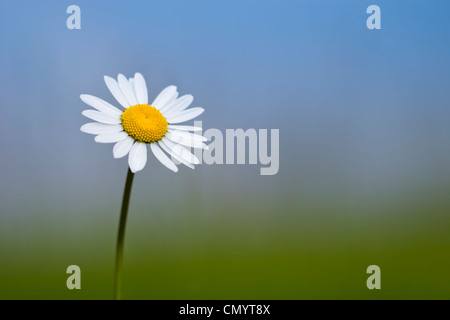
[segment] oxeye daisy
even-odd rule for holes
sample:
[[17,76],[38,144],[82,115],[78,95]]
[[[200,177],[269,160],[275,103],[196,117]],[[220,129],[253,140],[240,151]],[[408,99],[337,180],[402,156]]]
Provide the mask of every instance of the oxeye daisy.
[[107,76],[104,77],[105,83],[116,100],[124,109],[120,109],[97,97],[87,94],[79,95],[82,101],[97,110],[86,110],[81,113],[86,117],[95,121],[82,126],[80,131],[96,135],[95,141],[99,143],[115,143],[113,150],[113,158],[121,158],[128,155],[128,162],[130,170],[134,173],[143,169],[147,161],[147,146],[161,163],[174,172],[179,170],[169,156],[183,164],[193,169],[199,162],[198,158],[185,148],[208,148],[205,144],[206,138],[193,132],[202,130],[202,128],[177,124],[191,120],[203,113],[204,109],[199,107],[189,108],[193,100],[193,96],[188,94],[180,97],[175,86],[168,86],[149,104],[146,84],[144,78],[140,73],[136,73],[134,77],[128,79],[123,75],[119,73],[117,80]]
[[136,73],[134,78],[127,79],[124,75],[119,74],[117,80],[107,76],[104,77],[105,83],[114,97],[124,109],[120,109],[97,97],[85,93],[80,96],[81,100],[96,110],[86,110],[82,112],[83,115],[95,121],[82,126],[80,131],[95,135],[95,141],[101,143],[115,143],[113,150],[113,158],[121,158],[128,155],[128,169],[123,196],[116,248],[115,275],[114,293],[116,300],[121,298],[121,287],[124,239],[128,208],[134,174],[144,168],[147,161],[147,145],[161,163],[171,170],[177,173],[178,169],[169,156],[192,169],[200,161],[185,147],[207,149],[205,143],[206,139],[201,135],[192,132],[201,131],[200,127],[181,125],[179,123],[191,120],[203,113],[204,109],[198,107],[188,109],[193,100],[192,94],[179,97],[176,86],[169,86],[162,91],[150,105],[148,101],[148,95],[145,81],[141,73]]

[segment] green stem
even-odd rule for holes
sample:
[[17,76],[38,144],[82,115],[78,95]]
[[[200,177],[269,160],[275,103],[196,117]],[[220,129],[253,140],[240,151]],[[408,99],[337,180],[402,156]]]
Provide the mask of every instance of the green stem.
[[134,175],[128,167],[128,170],[123,197],[121,211],[119,226],[117,241],[116,250],[115,273],[114,296],[116,300],[120,300],[121,298],[122,275],[123,255],[123,247],[128,210],[131,191]]

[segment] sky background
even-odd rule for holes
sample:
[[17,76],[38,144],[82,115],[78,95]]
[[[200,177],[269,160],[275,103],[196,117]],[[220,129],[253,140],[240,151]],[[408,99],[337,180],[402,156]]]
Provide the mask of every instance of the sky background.
[[[80,114],[86,107],[79,98],[80,93],[92,94],[117,105],[104,83],[103,76],[144,74],[151,100],[165,87],[174,83],[181,94],[193,94],[194,105],[207,109],[201,118],[204,129],[280,129],[280,169],[275,176],[259,176],[260,165],[200,165],[193,171],[183,166],[175,175],[151,156],[144,170],[135,176],[127,230],[125,253],[124,298],[145,299],[196,299],[427,298],[450,299],[450,74],[450,3],[441,1],[76,1],[1,1],[0,12],[0,298],[111,299],[115,237],[128,160],[112,158],[112,145],[94,143],[93,136],[81,133],[79,127],[89,121]],[[65,285],[67,265],[78,264],[82,271],[82,291],[69,291]],[[381,266],[383,290],[371,291],[366,288],[366,267],[372,264]],[[66,29],[67,7],[73,3],[81,7],[81,30]],[[366,8],[373,3],[381,7],[381,30],[368,30]]]

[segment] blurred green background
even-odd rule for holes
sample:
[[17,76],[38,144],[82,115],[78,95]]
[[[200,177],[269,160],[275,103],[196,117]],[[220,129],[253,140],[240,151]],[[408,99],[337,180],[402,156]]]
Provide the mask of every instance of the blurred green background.
[[[276,193],[263,197],[253,192],[234,192],[220,186],[208,192],[222,195],[211,199],[199,186],[186,186],[188,191],[174,199],[153,197],[152,173],[146,173],[136,178],[130,211],[125,250],[124,298],[129,299],[395,299],[448,299],[450,295],[448,270],[450,266],[449,223],[448,213],[450,206],[448,198],[437,189],[428,192],[400,191],[389,195],[358,199],[346,192],[322,195],[298,194],[295,202],[291,193]],[[112,299],[114,249],[121,191],[119,183],[114,193],[107,195],[111,198],[110,205],[85,210],[87,215],[67,209],[53,212],[38,212],[39,217],[24,231],[24,226],[12,225],[7,229],[8,239],[2,239],[1,298]],[[78,264],[82,271],[82,290],[68,290],[65,286],[66,277],[65,270],[69,264]],[[381,290],[367,290],[366,285],[366,268],[373,263],[381,267]],[[260,183],[265,177],[249,178],[250,183]]]
[[[181,167],[178,174],[171,173],[151,156],[145,169],[135,176],[125,242],[123,298],[134,299],[450,299],[450,51],[449,2],[377,1],[382,11],[382,30],[369,31],[366,27],[368,1],[77,1],[82,13],[82,30],[66,29],[67,8],[73,1],[29,1],[2,1],[0,7],[0,107],[0,299],[112,299],[114,252],[127,161],[112,159],[112,145],[100,145],[78,130],[87,120],[82,117],[81,93],[93,94],[116,104],[103,82],[103,76],[144,74],[152,98],[166,85],[175,84],[181,94],[192,93],[195,98],[194,105],[207,109],[201,117],[204,129],[280,129],[280,170],[276,176],[259,176],[259,165],[199,165],[194,171]],[[81,290],[66,289],[66,267],[75,264],[81,267]],[[381,290],[368,290],[366,268],[375,264],[381,268]]]

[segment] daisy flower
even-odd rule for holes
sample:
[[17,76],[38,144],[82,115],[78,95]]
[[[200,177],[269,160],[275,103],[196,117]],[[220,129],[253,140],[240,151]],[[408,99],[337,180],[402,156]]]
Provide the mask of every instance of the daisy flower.
[[148,95],[145,81],[141,73],[136,73],[134,78],[127,79],[124,75],[119,74],[117,80],[107,76],[104,77],[105,83],[114,97],[123,108],[122,110],[99,98],[91,95],[85,94],[80,95],[81,100],[96,110],[85,110],[81,113],[86,117],[95,121],[82,126],[80,131],[95,135],[95,141],[99,143],[115,143],[113,150],[113,158],[121,158],[128,155],[128,171],[126,179],[122,202],[116,248],[116,257],[114,279],[114,295],[117,300],[121,298],[123,256],[125,230],[130,197],[134,174],[144,168],[147,161],[147,145],[161,163],[174,172],[179,170],[171,158],[176,160],[193,169],[195,164],[199,164],[199,159],[188,150],[188,148],[208,148],[205,143],[206,139],[202,135],[193,133],[203,130],[199,127],[178,124],[191,120],[203,113],[203,108],[189,108],[193,100],[192,94],[179,97],[176,86],[169,86],[162,91],[150,105],[148,101]]
[[193,96],[188,94],[178,97],[177,86],[167,86],[149,105],[146,83],[144,78],[140,73],[136,73],[134,77],[128,79],[123,75],[119,73],[117,80],[107,76],[104,77],[105,82],[112,95],[124,109],[120,109],[97,97],[87,94],[80,95],[81,100],[96,110],[83,110],[82,115],[94,121],[86,124],[80,128],[82,132],[96,135],[94,140],[99,143],[115,143],[113,150],[113,158],[121,158],[128,155],[128,164],[132,173],[138,172],[144,168],[147,161],[147,146],[155,156],[164,166],[175,172],[179,170],[171,158],[193,169],[195,165],[199,163],[199,159],[186,148],[197,148],[208,149],[205,144],[206,138],[193,132],[201,131],[200,127],[181,125],[179,123],[191,120],[203,113],[204,109],[197,107],[187,109],[193,101]]

